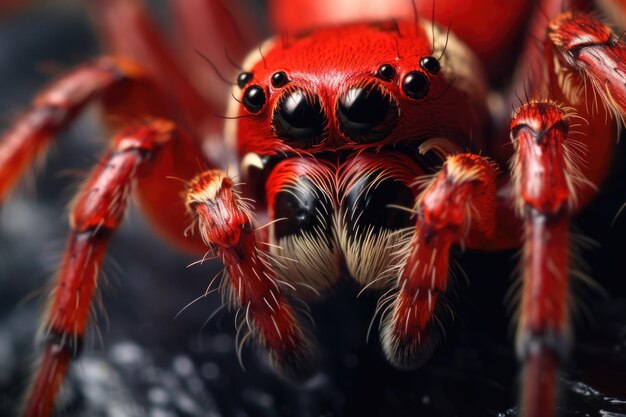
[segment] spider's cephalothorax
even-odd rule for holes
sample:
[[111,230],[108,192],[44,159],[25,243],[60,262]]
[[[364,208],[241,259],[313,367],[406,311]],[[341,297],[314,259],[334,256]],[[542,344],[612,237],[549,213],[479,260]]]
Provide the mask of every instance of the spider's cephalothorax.
[[[246,79],[235,88],[227,129],[241,159],[240,173],[260,208],[266,208],[270,219],[280,219],[269,227],[270,254],[280,257],[283,267],[275,271],[280,280],[294,285],[305,284],[314,291],[323,292],[338,280],[343,270],[364,287],[388,290],[397,286],[398,270],[405,261],[415,222],[411,212],[420,191],[416,179],[440,166],[445,155],[482,144],[487,133],[486,83],[478,59],[456,37],[425,21],[347,25],[318,31],[287,41],[273,40],[263,44],[261,52],[255,51],[244,61],[245,71],[238,79]],[[434,344],[429,341],[432,332],[423,329],[424,346],[405,350],[390,338],[383,339],[389,360],[401,367],[414,367],[427,358]],[[436,309],[436,298],[442,290],[424,286],[422,297]],[[448,114],[447,109],[458,105],[469,110],[461,114]],[[393,322],[388,309],[383,319],[389,328]],[[309,58],[317,50],[316,63]]]
[[[388,360],[399,368],[413,368],[423,363],[434,349],[448,281],[449,252],[452,245],[491,250],[523,244],[522,291],[516,348],[524,367],[521,406],[525,417],[551,416],[554,412],[559,361],[566,357],[569,341],[569,222],[578,205],[587,203],[605,175],[615,136],[613,126],[604,122],[609,115],[622,120],[626,107],[626,48],[610,29],[587,13],[584,0],[565,5],[573,10],[562,13],[561,1],[544,0],[536,8],[521,0],[510,1],[505,10],[482,0],[474,0],[459,25],[447,30],[427,20],[429,0],[411,2],[367,2],[349,11],[345,2],[274,0],[272,14],[283,35],[264,42],[244,59],[241,34],[226,24],[225,8],[198,0],[172,3],[186,42],[201,50],[208,39],[221,39],[224,44],[207,45],[211,59],[242,58],[241,72],[235,76],[228,106],[214,99],[219,89],[206,81],[194,53],[176,57],[190,65],[184,72],[137,2],[129,0],[94,1],[107,45],[118,58],[103,58],[72,71],[43,91],[24,115],[0,139],[0,198],[4,198],[29,164],[87,103],[99,98],[110,125],[123,127],[74,200],[70,217],[71,232],[44,324],[44,352],[23,412],[25,416],[48,416],[71,359],[76,355],[85,329],[107,243],[121,222],[133,186],[147,216],[166,238],[189,250],[204,251],[208,245],[225,264],[223,286],[229,302],[239,310],[240,345],[249,337],[266,350],[272,365],[290,379],[306,379],[317,367],[316,345],[307,324],[292,306],[290,297],[319,297],[346,273],[365,289],[380,290],[380,340]],[[446,22],[457,14],[456,1],[439,1],[438,20]],[[534,36],[517,54],[513,48],[526,25]],[[521,88],[529,98],[524,102],[511,100]],[[187,183],[183,200],[179,183],[165,178],[176,177]],[[227,106],[224,126],[213,116]],[[535,39],[544,39],[544,49],[536,50]]]
[[[273,254],[287,257],[287,268],[277,271],[283,281],[301,281],[321,291],[339,278],[342,262],[346,265],[351,276],[363,285],[386,288],[395,280],[391,268],[399,262],[395,255],[413,222],[410,211],[419,192],[414,180],[443,162],[436,156],[456,152],[483,141],[487,129],[486,84],[477,58],[456,38],[423,21],[417,24],[402,21],[395,24],[358,24],[322,30],[285,42],[277,40],[263,44],[263,57],[255,50],[245,62],[246,80],[236,87],[227,129],[232,135],[242,162],[240,167],[243,183],[254,184],[250,191],[261,206],[265,204],[271,219],[282,219],[271,226],[269,235]],[[447,116],[445,111],[454,104],[470,109],[462,115]],[[319,51],[316,62],[310,61],[312,51]]]

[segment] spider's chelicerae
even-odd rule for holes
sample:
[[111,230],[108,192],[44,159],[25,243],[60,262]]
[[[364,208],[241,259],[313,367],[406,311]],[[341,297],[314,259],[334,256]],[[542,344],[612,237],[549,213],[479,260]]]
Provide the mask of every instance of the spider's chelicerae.
[[[451,308],[447,298],[451,246],[490,251],[522,246],[516,338],[516,351],[521,363],[521,415],[553,416],[557,407],[559,370],[571,347],[570,277],[578,275],[570,249],[572,216],[594,198],[608,171],[626,106],[626,47],[587,1],[514,1],[502,8],[477,0],[466,10],[455,1],[429,1],[330,5],[325,2],[273,1],[270,12],[277,36],[250,48],[255,33],[244,10],[230,9],[215,1],[171,1],[174,47],[166,42],[138,0],[93,1],[94,15],[108,54],[67,72],[39,93],[31,105],[0,137],[0,199],[5,200],[17,181],[58,135],[92,102],[100,105],[104,122],[113,132],[109,148],[87,177],[70,208],[70,235],[58,270],[40,335],[42,353],[22,410],[25,416],[49,416],[70,362],[80,350],[108,245],[134,195],[154,228],[173,245],[207,258],[214,254],[225,264],[221,287],[226,302],[236,310],[237,351],[248,339],[264,350],[273,368],[288,380],[307,380],[320,364],[306,303],[328,295],[341,279],[351,279],[363,290],[381,295],[372,313],[386,359],[396,368],[413,369],[423,365],[435,351]],[[609,0],[601,4],[619,26],[626,12]],[[225,87],[206,71],[210,67],[229,84]]]

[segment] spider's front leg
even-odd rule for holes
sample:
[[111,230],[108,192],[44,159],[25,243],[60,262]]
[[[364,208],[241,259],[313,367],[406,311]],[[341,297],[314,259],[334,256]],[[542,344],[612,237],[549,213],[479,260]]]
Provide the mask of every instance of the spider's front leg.
[[397,285],[397,294],[393,295],[391,309],[384,319],[381,337],[386,357],[395,365],[401,368],[413,368],[419,366],[429,357],[436,345],[435,323],[443,305],[440,299],[447,287],[449,252],[451,245],[469,239],[489,238],[494,233],[496,202],[496,179],[495,166],[486,158],[473,154],[460,154],[448,157],[441,170],[426,187],[417,200],[415,207],[417,218],[416,226],[410,242],[401,256]]
[[54,291],[41,332],[44,350],[24,405],[23,417],[45,417],[50,415],[56,397],[65,376],[70,361],[78,355],[93,303],[93,297],[98,286],[99,272],[110,239],[121,223],[134,181],[149,174],[153,167],[155,157],[163,151],[170,150],[178,133],[171,122],[154,120],[145,124],[126,129],[114,138],[110,149],[92,172],[73,203],[70,215],[71,231],[55,284]]
[[239,349],[249,336],[253,336],[268,351],[271,364],[283,375],[293,379],[301,379],[310,375],[316,366],[316,347],[286,298],[274,270],[276,264],[271,258],[263,231],[259,229],[249,204],[240,196],[236,184],[221,170],[210,170],[199,175],[191,182],[186,201],[188,209],[196,215],[201,235],[205,243],[215,250],[225,265],[227,282],[225,285],[229,295],[229,301],[240,308],[243,322],[238,324],[239,331],[244,325],[248,327],[248,333],[240,338]]

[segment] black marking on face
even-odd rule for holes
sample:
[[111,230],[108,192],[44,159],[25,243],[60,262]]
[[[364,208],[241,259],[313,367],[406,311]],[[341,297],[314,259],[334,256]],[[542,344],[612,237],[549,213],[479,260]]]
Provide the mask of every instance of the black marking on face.
[[372,183],[376,178],[379,172],[374,172],[359,179],[357,183],[345,196],[345,205],[348,217],[346,221],[349,233],[354,236],[358,228],[361,232],[371,225],[378,229],[397,230],[410,226],[414,223],[409,212],[388,206],[393,205],[405,207],[412,207],[414,203],[414,196],[412,191],[405,185],[399,181],[392,179],[385,179],[373,188]]
[[282,238],[294,235],[302,235],[306,233],[314,234],[316,231],[322,231],[324,235],[330,238],[332,231],[331,219],[332,207],[331,203],[324,193],[316,189],[314,184],[309,180],[305,178],[300,178],[296,184],[288,189],[278,192],[275,198],[275,205],[274,210],[276,219],[284,219],[275,223],[275,238],[279,243]]

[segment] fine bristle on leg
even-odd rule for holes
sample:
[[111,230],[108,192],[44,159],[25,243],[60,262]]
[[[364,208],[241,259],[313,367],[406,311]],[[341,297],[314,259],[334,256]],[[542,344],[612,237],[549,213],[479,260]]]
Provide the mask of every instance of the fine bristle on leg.
[[120,225],[127,206],[133,183],[141,169],[150,164],[153,157],[170,143],[175,131],[172,123],[161,120],[154,120],[143,125],[124,130],[115,136],[110,150],[100,160],[79,192],[70,212],[70,235],[55,283],[55,290],[51,299],[42,329],[41,340],[44,345],[42,356],[36,367],[35,375],[21,414],[25,417],[48,417],[51,412],[71,360],[79,354],[100,276],[99,272],[111,237]]
[[521,304],[516,343],[518,356],[523,363],[522,378],[521,412],[523,417],[534,417],[553,416],[556,410],[560,362],[565,359],[569,350],[570,333],[569,324],[569,225],[577,188],[581,181],[568,146],[569,122],[572,115],[553,102],[532,102],[517,110],[511,126],[511,136],[517,153],[512,161],[513,178],[518,210],[525,222],[524,251],[522,273],[523,283]]
[[436,316],[442,305],[440,298],[447,289],[450,246],[473,233],[489,236],[493,233],[495,216],[495,168],[488,159],[472,154],[459,154],[448,158],[441,170],[427,186],[418,199],[415,207],[417,222],[414,234],[401,257],[402,266],[396,283],[397,291],[390,298],[392,304],[382,323],[381,340],[386,356],[391,363],[400,368],[407,369],[418,367],[431,355],[436,345]]

